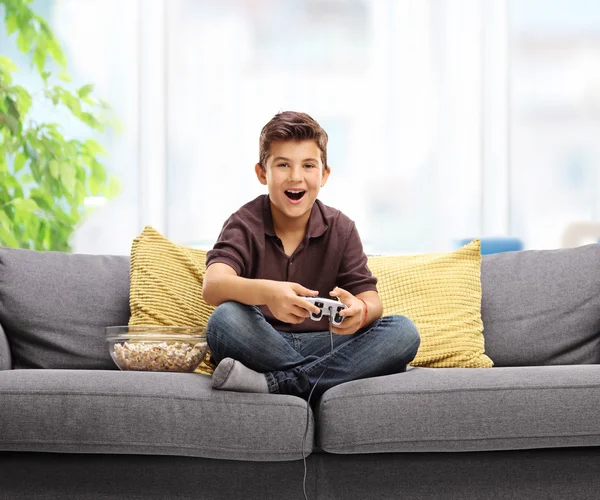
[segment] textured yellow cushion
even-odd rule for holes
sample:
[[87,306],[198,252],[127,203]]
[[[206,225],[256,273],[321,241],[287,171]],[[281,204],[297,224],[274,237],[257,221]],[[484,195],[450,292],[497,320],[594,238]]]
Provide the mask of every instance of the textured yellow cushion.
[[[206,251],[175,244],[148,225],[133,242],[131,251],[130,274],[130,306],[131,314],[129,325],[206,326],[209,317],[215,309],[202,300],[202,286],[205,271]],[[215,367],[209,361],[210,351],[196,372],[210,375]]]
[[475,240],[451,253],[401,256],[373,256],[368,259],[369,268],[379,280],[377,286],[383,306],[383,315],[401,314],[408,317],[415,323],[421,335],[421,344],[417,355],[410,365],[428,367],[491,367],[493,362],[484,352],[483,324],[481,319],[480,240]]

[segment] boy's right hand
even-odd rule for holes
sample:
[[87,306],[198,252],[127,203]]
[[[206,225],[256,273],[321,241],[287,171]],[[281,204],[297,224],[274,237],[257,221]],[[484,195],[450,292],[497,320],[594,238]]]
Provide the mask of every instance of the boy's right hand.
[[283,322],[288,323],[297,324],[303,322],[306,318],[310,317],[310,311],[317,313],[321,312],[318,308],[303,298],[309,296],[317,297],[319,292],[304,287],[298,283],[288,282],[270,281],[269,288],[265,304],[269,309],[275,318]]

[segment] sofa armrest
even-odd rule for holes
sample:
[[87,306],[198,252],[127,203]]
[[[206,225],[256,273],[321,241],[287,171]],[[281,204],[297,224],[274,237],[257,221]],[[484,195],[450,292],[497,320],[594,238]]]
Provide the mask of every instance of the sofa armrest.
[[8,340],[4,331],[0,323],[0,370],[10,370],[12,367],[12,362],[10,349],[9,345]]

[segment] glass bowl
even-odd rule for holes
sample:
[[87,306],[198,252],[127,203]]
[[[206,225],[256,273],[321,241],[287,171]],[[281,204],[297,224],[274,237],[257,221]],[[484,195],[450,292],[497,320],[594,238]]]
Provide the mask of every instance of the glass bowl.
[[152,326],[141,326],[113,326],[105,328],[106,336],[110,355],[113,360],[120,370],[131,371],[193,372],[203,360],[208,349],[204,327]]

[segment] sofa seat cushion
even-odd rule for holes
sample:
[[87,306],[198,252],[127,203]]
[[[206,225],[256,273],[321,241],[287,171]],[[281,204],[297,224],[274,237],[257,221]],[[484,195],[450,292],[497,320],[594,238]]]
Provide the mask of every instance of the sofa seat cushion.
[[[172,455],[251,461],[282,461],[302,458],[302,441],[306,426],[307,406],[305,401],[297,397],[267,394],[251,394],[211,390],[211,378],[195,374],[77,370],[32,370],[0,371],[0,450],[75,453],[106,453]],[[311,453],[314,433],[312,413],[304,452]]]
[[597,416],[600,405],[600,365],[577,366],[511,367],[486,369],[410,368],[406,373],[351,382],[334,387],[323,395],[317,413],[318,443],[325,452],[344,454],[398,452],[437,452],[482,451],[585,446],[600,446],[600,420]]

